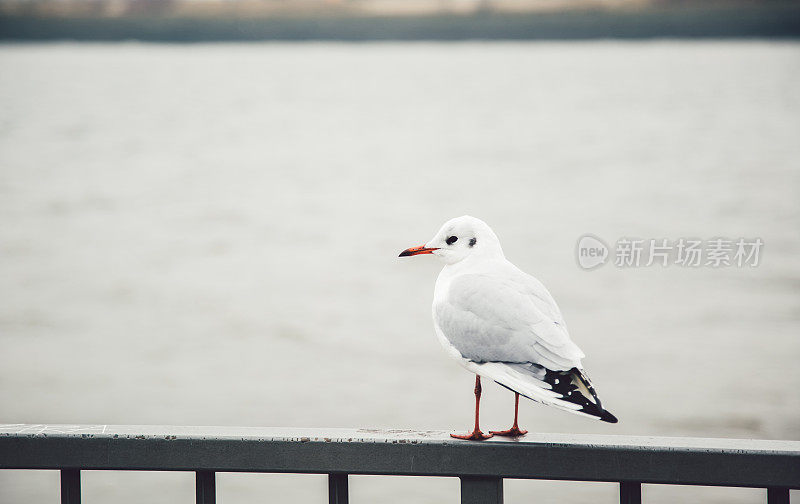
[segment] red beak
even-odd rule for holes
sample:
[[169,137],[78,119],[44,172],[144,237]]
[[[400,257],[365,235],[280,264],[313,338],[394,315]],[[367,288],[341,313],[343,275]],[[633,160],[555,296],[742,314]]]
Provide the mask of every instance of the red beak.
[[438,248],[427,248],[423,245],[421,246],[409,248],[401,252],[398,257],[404,257],[425,254],[432,254],[434,250],[438,250]]

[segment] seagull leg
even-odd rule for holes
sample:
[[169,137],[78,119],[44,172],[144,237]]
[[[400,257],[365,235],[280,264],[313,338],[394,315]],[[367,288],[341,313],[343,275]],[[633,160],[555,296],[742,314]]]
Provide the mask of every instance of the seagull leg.
[[475,422],[474,429],[471,433],[463,435],[449,434],[454,438],[466,440],[484,440],[492,437],[492,433],[485,434],[480,431],[479,424],[479,412],[481,391],[480,376],[476,374],[476,378],[474,392],[476,400],[475,411]]
[[516,437],[525,435],[529,431],[525,430],[520,430],[518,426],[518,413],[519,397],[519,393],[515,393],[515,413],[513,426],[509,429],[504,431],[490,431],[490,434],[495,435],[501,436]]

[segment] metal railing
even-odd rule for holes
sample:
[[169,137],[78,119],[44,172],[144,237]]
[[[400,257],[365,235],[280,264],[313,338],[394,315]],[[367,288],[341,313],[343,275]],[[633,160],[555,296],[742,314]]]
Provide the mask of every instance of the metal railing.
[[529,434],[520,440],[497,438],[480,442],[455,440],[442,431],[281,429],[275,428],[134,426],[79,425],[0,425],[0,469],[48,469],[61,471],[61,501],[65,504],[80,503],[80,470],[195,471],[197,504],[214,504],[216,497],[215,472],[251,472],[328,474],[330,504],[348,503],[348,475],[392,475],[460,477],[462,503],[502,503],[504,478],[512,478],[619,482],[621,504],[640,503],[642,483],[766,488],[768,504],[789,503],[789,488],[800,489],[800,441],[781,441],[548,434]]

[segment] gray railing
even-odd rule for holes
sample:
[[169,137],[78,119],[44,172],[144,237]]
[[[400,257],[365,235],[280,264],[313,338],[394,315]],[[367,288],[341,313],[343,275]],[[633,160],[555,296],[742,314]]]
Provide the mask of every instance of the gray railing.
[[61,470],[61,503],[76,504],[80,502],[80,470],[195,471],[197,504],[215,503],[215,472],[249,472],[329,474],[329,503],[344,504],[348,502],[348,474],[460,477],[462,503],[502,503],[504,478],[513,478],[620,482],[620,503],[640,503],[642,483],[750,487],[766,488],[768,504],[789,503],[789,488],[800,489],[800,441],[780,441],[547,434],[529,434],[522,440],[496,439],[480,442],[455,440],[442,431],[421,432],[397,430],[338,430],[217,427],[17,425],[0,425],[0,469],[40,469]]

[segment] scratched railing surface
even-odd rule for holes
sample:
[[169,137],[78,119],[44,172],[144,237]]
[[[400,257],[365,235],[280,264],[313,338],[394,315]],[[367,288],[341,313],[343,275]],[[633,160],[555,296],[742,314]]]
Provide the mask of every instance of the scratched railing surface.
[[800,441],[782,441],[577,435],[531,433],[520,439],[495,438],[480,442],[454,440],[445,431],[432,431],[211,427],[0,424],[0,469],[57,469],[62,471],[62,503],[80,502],[80,470],[157,470],[194,471],[197,475],[197,503],[215,503],[215,472],[323,473],[329,475],[329,502],[347,503],[349,474],[444,476],[461,478],[462,502],[502,502],[502,478],[520,478],[620,482],[620,502],[629,503],[641,502],[641,483],[758,487],[766,489],[768,503],[789,503],[789,488],[800,488]]

